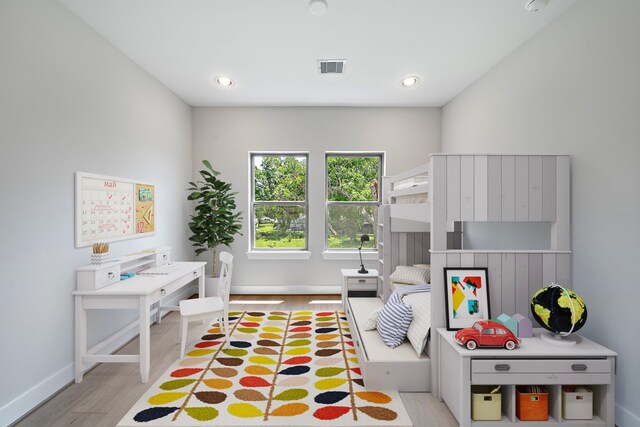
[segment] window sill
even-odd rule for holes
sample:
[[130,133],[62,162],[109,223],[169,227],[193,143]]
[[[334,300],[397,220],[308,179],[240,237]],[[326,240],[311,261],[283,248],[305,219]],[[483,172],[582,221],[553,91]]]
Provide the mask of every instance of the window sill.
[[[358,251],[342,251],[328,250],[322,252],[322,256],[324,260],[360,260]],[[378,251],[370,251],[364,252],[363,250],[362,255],[362,260],[378,260]]]
[[289,251],[283,250],[281,251],[250,251],[246,252],[246,257],[250,260],[309,260],[311,256],[311,251]]

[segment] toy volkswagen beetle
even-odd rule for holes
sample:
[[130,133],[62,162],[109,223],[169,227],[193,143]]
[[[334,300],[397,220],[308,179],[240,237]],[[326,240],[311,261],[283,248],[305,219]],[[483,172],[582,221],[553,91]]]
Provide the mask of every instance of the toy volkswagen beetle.
[[469,350],[473,350],[478,347],[503,347],[508,350],[512,350],[519,346],[520,342],[512,332],[505,326],[499,322],[491,321],[478,321],[471,327],[459,330],[455,333],[454,338],[457,343],[464,346]]

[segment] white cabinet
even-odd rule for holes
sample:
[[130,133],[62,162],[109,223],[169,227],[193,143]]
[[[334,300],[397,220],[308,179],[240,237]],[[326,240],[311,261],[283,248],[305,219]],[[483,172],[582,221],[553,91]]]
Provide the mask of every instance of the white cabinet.
[[341,271],[343,280],[342,287],[342,301],[346,310],[347,305],[347,298],[351,293],[351,296],[368,296],[375,297],[378,289],[378,271],[374,269],[369,269],[367,273],[363,274],[359,273],[357,269],[342,269]]
[[[536,329],[533,337],[523,339],[520,347],[514,350],[480,348],[472,351],[456,343],[453,338],[454,332],[437,328],[440,395],[462,427],[523,425],[539,427],[566,426],[614,427],[614,397],[615,361],[616,353],[586,338],[578,337],[578,343],[573,346],[558,346],[540,338],[544,330]],[[547,421],[520,421],[516,415],[516,389],[517,385],[542,385],[549,391],[549,417]],[[473,385],[500,385],[502,396],[502,419],[498,421],[472,421],[471,416],[471,389]],[[562,385],[587,385],[593,392],[593,420],[569,420],[562,418]]]

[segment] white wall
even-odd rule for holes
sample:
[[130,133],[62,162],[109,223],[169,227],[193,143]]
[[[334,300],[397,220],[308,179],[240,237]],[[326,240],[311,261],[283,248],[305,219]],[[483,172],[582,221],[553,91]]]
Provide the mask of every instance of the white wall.
[[[146,248],[165,245],[172,246],[176,259],[189,259],[193,256],[186,239],[189,206],[185,200],[185,187],[191,176],[191,126],[189,106],[148,75],[57,2],[44,0],[1,0],[0,5],[0,254],[2,277],[2,308],[0,312],[0,379],[0,425],[6,425],[73,378],[73,303],[71,293],[75,288],[74,268],[90,262],[90,248],[74,249],[74,171],[83,171],[145,180],[157,184],[156,236],[112,243],[112,254],[123,254]],[[90,317],[89,343],[93,343],[132,319],[132,314],[110,313]]]
[[[234,190],[239,192],[237,202],[244,215],[243,236],[239,236],[233,245],[234,261],[234,286],[237,292],[240,286],[260,286],[260,292],[273,291],[272,285],[290,286],[293,293],[304,286],[337,285],[341,283],[340,268],[357,268],[359,262],[355,260],[325,261],[321,258],[324,247],[324,151],[386,151],[387,174],[392,175],[426,162],[430,153],[439,151],[441,115],[439,108],[193,108],[193,154],[194,178],[200,169],[202,159],[209,159],[214,168],[221,172],[221,178],[232,183]],[[248,214],[249,177],[248,151],[309,151],[309,243],[312,259],[304,261],[266,261],[248,260],[245,254],[249,246]],[[367,262],[369,267],[375,268],[375,262]]]
[[558,153],[572,155],[572,214],[573,288],[586,300],[588,319],[582,333],[619,353],[616,381],[617,423],[620,427],[640,426],[640,368],[638,364],[640,335],[636,330],[640,303],[636,266],[640,260],[640,74],[640,3],[636,0],[582,0],[443,108],[443,152]]

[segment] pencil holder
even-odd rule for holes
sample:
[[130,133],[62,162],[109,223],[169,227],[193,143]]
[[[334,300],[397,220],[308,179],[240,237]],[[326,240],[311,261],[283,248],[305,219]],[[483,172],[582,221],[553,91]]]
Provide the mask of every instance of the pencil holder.
[[109,256],[109,252],[105,252],[103,253],[93,253],[91,256],[91,264],[94,265],[98,265],[103,264],[109,262],[110,257]]

